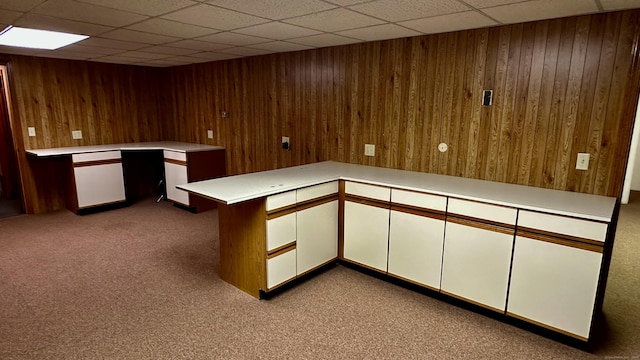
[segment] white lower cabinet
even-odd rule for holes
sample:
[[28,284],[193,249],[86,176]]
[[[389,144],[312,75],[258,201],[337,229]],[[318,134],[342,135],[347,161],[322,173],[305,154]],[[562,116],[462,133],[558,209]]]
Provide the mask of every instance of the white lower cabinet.
[[297,212],[297,274],[301,274],[331,260],[336,258],[338,253],[338,201],[335,200],[330,202],[305,209]]
[[267,220],[267,251],[271,251],[280,247],[296,242],[296,213],[294,212],[281,216]]
[[387,271],[388,238],[389,230],[389,218],[390,210],[383,208],[353,202],[349,201],[345,201],[344,210],[344,258],[385,272]]
[[268,259],[267,260],[267,288],[270,289],[287,281],[295,277],[296,275],[296,248]]
[[589,336],[602,258],[602,254],[598,252],[517,236],[515,245],[507,313],[543,324],[576,335],[585,341]]
[[446,292],[501,311],[505,311],[513,240],[515,235],[497,232],[476,227],[459,224],[447,221],[443,260],[441,289]]
[[124,183],[123,170],[120,151],[105,151],[103,152],[97,152],[77,154],[72,155],[74,178],[77,202],[77,208],[83,208],[126,201]]
[[392,210],[390,214],[388,272],[395,275],[438,289],[440,288],[440,281],[445,221]]
[[181,165],[165,162],[165,175],[167,199],[173,201],[189,206],[189,195],[186,191],[176,188],[176,185],[180,185],[188,183],[187,165]]

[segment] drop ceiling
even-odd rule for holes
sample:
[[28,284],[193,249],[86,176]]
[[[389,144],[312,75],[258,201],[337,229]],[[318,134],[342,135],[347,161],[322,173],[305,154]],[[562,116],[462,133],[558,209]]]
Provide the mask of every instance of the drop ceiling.
[[83,34],[91,37],[78,43],[56,50],[37,50],[0,46],[0,53],[163,67],[230,59],[258,55],[405,37],[561,17],[634,8],[640,8],[640,0],[368,0],[105,0],[0,0],[0,29],[10,25]]

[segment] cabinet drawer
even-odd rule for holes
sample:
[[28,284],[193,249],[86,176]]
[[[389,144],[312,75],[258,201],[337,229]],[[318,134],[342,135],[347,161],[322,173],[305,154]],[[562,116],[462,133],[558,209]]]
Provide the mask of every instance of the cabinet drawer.
[[516,221],[517,210],[512,208],[483,203],[452,198],[449,198],[447,211],[448,215],[460,215],[510,225],[515,225]]
[[574,237],[584,238],[604,242],[606,237],[608,224],[592,221],[566,217],[557,215],[547,214],[521,210],[518,217],[518,227],[523,227],[531,229],[538,230]]
[[74,163],[86,162],[93,161],[110,160],[117,159],[121,159],[121,153],[119,150],[113,151],[94,152],[88,153],[72,154],[72,159]]
[[348,194],[364,197],[378,200],[388,202],[390,201],[390,188],[378,186],[359,183],[350,182],[346,182],[345,187],[345,193]]
[[165,178],[167,199],[189,206],[189,195],[186,191],[176,188],[177,185],[183,185],[188,183],[188,175],[186,166],[165,162],[164,166],[165,168]]
[[295,205],[296,201],[296,190],[292,190],[294,191],[290,191],[278,194],[272,195],[267,197],[266,204],[266,210],[269,211],[285,207],[292,205]]
[[296,276],[296,250],[295,248],[272,258],[267,259],[267,288],[270,289],[291,279]]
[[170,159],[180,161],[185,161],[187,160],[186,153],[184,152],[179,152],[167,150],[163,150],[163,154],[165,159]]
[[290,213],[273,219],[267,220],[267,251],[273,250],[296,241],[296,213]]
[[125,200],[125,194],[122,163],[115,163],[109,164],[89,166],[83,166],[74,168],[74,172],[78,207],[81,208],[118,202]]
[[434,195],[409,191],[395,189],[391,189],[391,201],[396,204],[407,205],[431,210],[442,211],[442,212],[446,211],[447,202],[447,198],[443,196]]
[[326,183],[308,187],[297,190],[296,195],[297,202],[301,202],[317,198],[328,195],[335,194],[338,192],[338,182],[336,181]]

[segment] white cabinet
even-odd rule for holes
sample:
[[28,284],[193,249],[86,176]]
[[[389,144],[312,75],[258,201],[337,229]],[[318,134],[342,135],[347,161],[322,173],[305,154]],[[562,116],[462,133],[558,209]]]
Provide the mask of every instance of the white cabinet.
[[294,246],[292,249],[273,257],[267,258],[267,262],[266,266],[267,270],[267,288],[271,289],[295,277],[296,275],[296,250]]
[[440,289],[441,270],[445,223],[444,218],[447,201],[447,197],[392,189],[391,194],[392,209],[390,216],[388,266],[388,273],[436,289]]
[[296,213],[294,212],[267,220],[267,250],[270,251],[289,245],[296,242]]
[[344,258],[381,271],[386,272],[387,268],[388,236],[389,228],[389,209],[347,201],[345,201],[344,218]]
[[79,209],[125,201],[125,193],[123,171],[120,151],[106,151],[99,152],[76,154],[72,155],[75,190],[75,202],[78,204],[72,210],[76,211]]
[[165,182],[166,187],[167,199],[184,205],[189,206],[189,195],[186,191],[175,188],[176,186],[188,183],[187,165],[185,152],[180,152],[164,150]]
[[297,274],[301,274],[315,268],[336,258],[338,254],[338,201],[334,200],[330,202],[308,208],[297,212]]

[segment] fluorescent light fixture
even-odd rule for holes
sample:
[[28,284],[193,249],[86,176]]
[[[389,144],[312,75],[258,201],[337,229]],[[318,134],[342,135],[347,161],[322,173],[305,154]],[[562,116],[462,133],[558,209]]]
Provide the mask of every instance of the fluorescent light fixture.
[[88,36],[44,30],[40,30],[10,26],[0,33],[0,45],[31,48],[38,49],[54,50],[77,42],[88,38]]

